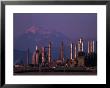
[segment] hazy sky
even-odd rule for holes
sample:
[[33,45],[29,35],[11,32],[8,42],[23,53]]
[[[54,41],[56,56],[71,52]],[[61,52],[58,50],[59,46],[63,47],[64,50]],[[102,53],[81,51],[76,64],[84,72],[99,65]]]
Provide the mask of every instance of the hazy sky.
[[28,29],[32,26],[36,26],[38,29],[43,30],[51,30],[49,31],[55,30],[59,32],[61,32],[65,35],[74,40],[75,39],[79,39],[79,37],[83,37],[84,38],[97,40],[97,14],[95,13],[15,13],[14,16],[14,36],[15,38],[20,36],[21,35]]

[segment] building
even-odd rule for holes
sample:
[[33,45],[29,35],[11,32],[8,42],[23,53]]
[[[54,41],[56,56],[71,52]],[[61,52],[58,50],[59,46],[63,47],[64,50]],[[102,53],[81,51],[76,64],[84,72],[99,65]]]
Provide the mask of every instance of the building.
[[78,64],[76,65],[81,66],[85,66],[85,58],[83,50],[83,38],[79,38],[81,39],[78,41],[78,58],[77,56]]
[[78,56],[78,66],[83,66],[81,67],[85,66],[85,56]]
[[63,60],[60,59],[56,60],[56,65],[62,65],[62,61]]

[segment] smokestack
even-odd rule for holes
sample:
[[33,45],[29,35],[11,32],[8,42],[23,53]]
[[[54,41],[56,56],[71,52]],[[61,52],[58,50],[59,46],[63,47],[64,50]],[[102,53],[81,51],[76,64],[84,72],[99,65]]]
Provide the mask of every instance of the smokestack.
[[76,50],[76,46],[75,44],[74,51],[74,58],[75,60],[77,58],[77,54],[76,56],[77,52]]
[[61,47],[61,59],[63,62],[64,58],[64,47],[63,42],[62,40]]
[[49,42],[49,46],[48,55],[48,61],[50,64],[51,60],[51,42]]
[[88,53],[90,53],[90,42],[88,40]]
[[94,52],[94,40],[93,42],[93,54]]
[[83,38],[79,38],[81,39],[81,52],[83,52]]
[[79,43],[81,44],[82,43],[82,39],[80,37]]
[[28,47],[27,54],[27,66],[29,63],[29,49]]
[[38,49],[37,44],[36,46],[36,52]]
[[34,52],[32,56],[32,64],[36,65],[34,64],[36,63],[35,60],[36,52]]
[[92,54],[92,40],[90,43],[90,51]]
[[74,49],[74,66],[78,65],[77,64],[77,49],[76,48],[77,46],[75,44]]
[[78,52],[80,52],[80,41],[78,41]]
[[83,52],[83,39],[81,37],[80,40],[78,42],[78,52]]
[[71,42],[70,51],[70,58],[72,61],[73,57],[73,44]]
[[44,63],[44,47],[42,47],[42,63]]
[[39,54],[37,44],[36,46],[36,50],[35,59],[35,63],[38,64],[38,62]]
[[88,53],[94,53],[94,41],[88,41]]
[[83,51],[83,41],[82,43],[82,53]]

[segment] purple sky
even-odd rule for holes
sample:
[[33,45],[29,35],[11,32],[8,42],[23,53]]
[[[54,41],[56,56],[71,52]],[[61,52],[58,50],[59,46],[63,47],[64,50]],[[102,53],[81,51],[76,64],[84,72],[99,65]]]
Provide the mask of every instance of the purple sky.
[[15,13],[14,16],[14,37],[16,38],[20,36],[28,29],[33,26],[35,26],[39,28],[37,29],[44,30],[48,30],[52,31],[55,30],[59,32],[61,32],[65,35],[74,40],[75,39],[80,39],[78,38],[82,37],[86,39],[92,39],[97,40],[97,14],[95,13]]

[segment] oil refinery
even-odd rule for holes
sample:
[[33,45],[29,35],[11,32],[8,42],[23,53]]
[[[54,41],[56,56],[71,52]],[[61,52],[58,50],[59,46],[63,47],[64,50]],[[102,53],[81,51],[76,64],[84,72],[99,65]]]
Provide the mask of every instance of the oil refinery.
[[[59,47],[59,57],[55,59],[53,59],[54,57],[52,55],[52,48],[54,48],[54,46],[52,46],[52,42],[50,40],[47,46],[38,47],[37,44],[35,50],[32,55],[31,58],[32,56],[31,60],[32,62],[30,65],[29,60],[29,49],[28,47],[27,53],[26,64],[15,64],[14,67],[14,73],[31,72],[39,73],[40,72],[50,72],[51,75],[51,72],[93,72],[97,73],[97,52],[94,51],[95,49],[94,45],[95,41],[93,40],[87,41],[89,42],[84,42],[84,39],[82,38],[80,38],[76,44],[74,43],[70,43],[69,46],[70,54],[69,54],[70,56],[69,57],[65,57],[64,52],[65,49],[63,41],[62,41],[60,46]],[[87,54],[84,50],[84,44],[87,43]]]

